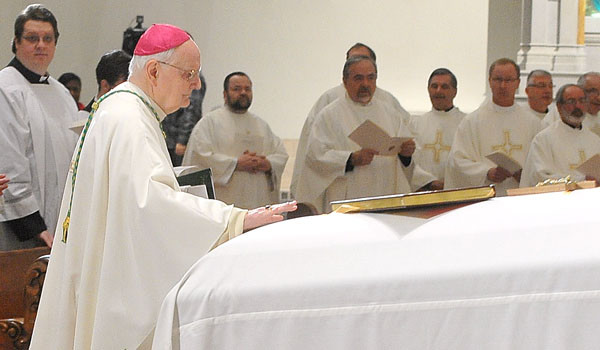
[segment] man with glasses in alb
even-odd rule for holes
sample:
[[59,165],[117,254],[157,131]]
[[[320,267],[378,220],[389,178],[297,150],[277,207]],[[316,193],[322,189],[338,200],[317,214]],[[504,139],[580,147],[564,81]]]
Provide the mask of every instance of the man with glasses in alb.
[[445,188],[454,188],[495,184],[498,195],[506,195],[506,189],[517,188],[520,181],[521,169],[513,173],[489,160],[486,156],[496,151],[504,153],[523,165],[525,161],[532,139],[540,130],[540,121],[523,107],[515,103],[515,95],[520,82],[520,69],[514,61],[506,58],[497,59],[490,67],[488,79],[492,93],[491,99],[487,100],[476,110],[465,117],[459,125],[448,159],[445,178]]

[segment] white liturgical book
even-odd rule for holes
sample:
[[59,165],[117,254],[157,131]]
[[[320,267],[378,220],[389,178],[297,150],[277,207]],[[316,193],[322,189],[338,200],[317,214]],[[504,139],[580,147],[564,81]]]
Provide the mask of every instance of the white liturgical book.
[[597,180],[600,180],[600,154],[596,154],[577,167],[576,170],[587,176],[593,177]]
[[485,156],[498,166],[503,168],[507,170],[512,174],[513,174],[522,169],[522,167],[520,163],[505,153],[500,151],[496,151]]
[[87,121],[87,117],[85,118],[79,119],[75,121],[69,125],[69,129],[78,134],[79,135],[80,135]]
[[209,199],[208,193],[206,185],[199,185],[191,186],[185,185],[187,186],[181,186],[180,188],[182,192],[184,192],[189,193],[202,198]]
[[174,171],[176,177],[177,177],[185,175],[201,170],[199,167],[192,165],[188,166],[179,166],[173,167],[173,171]]
[[348,137],[364,149],[367,148],[377,151],[379,155],[394,156],[400,152],[402,144],[413,137],[390,137],[388,133],[373,122],[369,120],[367,120],[354,130]]

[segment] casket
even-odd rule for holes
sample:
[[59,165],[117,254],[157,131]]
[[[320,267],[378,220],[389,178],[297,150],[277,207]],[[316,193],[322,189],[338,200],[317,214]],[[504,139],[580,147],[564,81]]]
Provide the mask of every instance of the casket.
[[539,349],[597,349],[600,345],[600,192],[600,188],[528,196],[495,198],[470,205],[427,219],[380,213],[334,214],[294,219],[256,229],[217,248],[198,261],[164,301],[155,333],[154,346],[158,349]]

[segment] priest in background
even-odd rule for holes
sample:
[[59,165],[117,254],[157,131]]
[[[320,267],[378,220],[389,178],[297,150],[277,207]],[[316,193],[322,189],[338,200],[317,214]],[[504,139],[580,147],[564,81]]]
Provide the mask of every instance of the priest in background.
[[[341,84],[328,90],[321,95],[310,110],[303,126],[296,151],[296,155],[290,187],[290,191],[294,198],[303,198],[303,192],[297,193],[297,187],[301,178],[308,176],[305,170],[306,162],[306,155],[308,147],[308,138],[312,129],[317,114],[325,107],[339,98],[344,98],[346,91],[344,84]],[[404,122],[408,122],[410,117],[409,113],[403,108],[395,97],[389,92],[376,86],[373,98],[387,104],[392,108],[398,111],[398,113],[404,120]],[[346,60],[352,57],[365,56],[370,58],[376,63],[376,54],[370,47],[362,43],[355,43],[346,53]],[[303,181],[310,180],[305,178]]]
[[[328,203],[334,200],[411,192],[411,182],[413,175],[422,171],[415,163],[412,158],[416,146],[413,139],[404,142],[396,155],[380,156],[376,150],[360,147],[347,136],[366,120],[374,122],[391,136],[408,137],[412,135],[399,112],[384,101],[373,97],[376,90],[377,70],[376,64],[370,57],[358,56],[347,60],[343,69],[343,81],[347,94],[324,108],[317,116],[308,140],[308,147],[306,159],[306,175],[298,184],[298,200],[313,204],[321,213],[330,211]],[[430,174],[429,179],[425,184],[434,181]]]
[[271,130],[265,121],[249,111],[253,99],[252,82],[245,72],[233,72],[226,76],[223,86],[224,106],[210,113],[198,122],[192,131],[183,161],[184,166],[193,165],[203,168],[212,168],[215,186],[215,195],[217,199],[240,208],[252,208],[278,202],[281,178],[288,156],[282,141]]
[[420,151],[415,154],[415,161],[426,171],[434,176],[436,180],[431,182],[427,190],[441,190],[444,186],[444,178],[447,159],[458,125],[466,114],[453,104],[457,91],[457,79],[451,71],[445,68],[438,68],[432,72],[428,80],[428,91],[432,106],[431,111],[420,116],[412,117],[412,129],[417,135],[416,142]]
[[[577,81],[577,85],[583,88],[587,99],[587,110],[585,118],[583,120],[583,124],[590,130],[600,136],[600,72],[593,72],[588,72],[580,76]],[[556,121],[561,119],[558,113],[549,113],[542,122],[542,126],[546,127],[554,123]]]
[[514,61],[506,58],[497,59],[490,67],[488,79],[492,93],[492,98],[486,101],[475,111],[467,115],[459,125],[449,154],[445,177],[445,188],[447,189],[495,184],[499,196],[506,195],[506,189],[519,187],[521,170],[514,173],[496,165],[485,156],[497,151],[504,153],[523,165],[525,161],[532,139],[541,130],[540,121],[525,108],[515,103],[515,94],[519,85],[520,69]]
[[163,299],[191,265],[211,249],[249,229],[284,219],[281,213],[295,209],[295,203],[280,204],[248,211],[239,209],[216,200],[209,200],[181,192],[173,171],[160,123],[166,114],[188,105],[191,91],[200,87],[199,73],[201,66],[200,50],[184,30],[167,24],[154,24],[138,40],[131,63],[129,79],[101,97],[94,105],[91,120],[86,126],[73,156],[73,167],[69,174],[60,213],[60,225],[48,268],[30,349],[146,349],[150,347],[153,329]]
[[545,118],[548,113],[558,113],[555,108],[550,107],[553,100],[553,87],[554,87],[551,74],[544,70],[532,70],[528,76],[525,91],[530,112],[541,120]]
[[4,173],[12,180],[4,195],[4,210],[0,215],[0,250],[25,249],[42,244],[52,246],[54,231],[57,225],[58,211],[71,158],[78,136],[68,128],[77,118],[77,107],[67,89],[48,74],[48,68],[53,59],[59,35],[57,21],[54,15],[41,4],[28,5],[15,21],[12,49],[15,56],[0,73],[0,173]]
[[126,81],[127,80],[129,64],[131,60],[131,56],[122,50],[112,50],[102,55],[96,67],[95,72],[98,88],[97,94],[94,97],[83,110],[87,112],[91,112],[93,103],[99,99],[103,95],[118,85]]
[[533,139],[523,171],[521,182],[521,187],[529,187],[548,179],[559,179],[568,176],[574,181],[591,180],[595,179],[580,173],[575,169],[589,158],[600,152],[600,138],[588,129],[583,122],[587,105],[586,93],[579,85],[568,84],[561,87],[557,93],[556,102],[561,119],[556,121],[542,131]]

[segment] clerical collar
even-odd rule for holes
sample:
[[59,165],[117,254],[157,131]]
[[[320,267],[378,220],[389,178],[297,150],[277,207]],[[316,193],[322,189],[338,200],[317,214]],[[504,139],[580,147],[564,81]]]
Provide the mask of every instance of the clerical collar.
[[582,125],[584,124],[580,124],[579,126],[574,126],[569,124],[563,120],[561,119],[562,122],[569,127],[575,130],[582,130]]
[[32,84],[49,84],[48,80],[49,76],[48,74],[40,75],[26,68],[15,56],[7,66],[14,67],[18,71]]
[[433,108],[435,111],[440,112],[446,112],[446,113],[451,111],[451,110],[455,108],[454,106],[451,107],[445,110],[440,110]]

